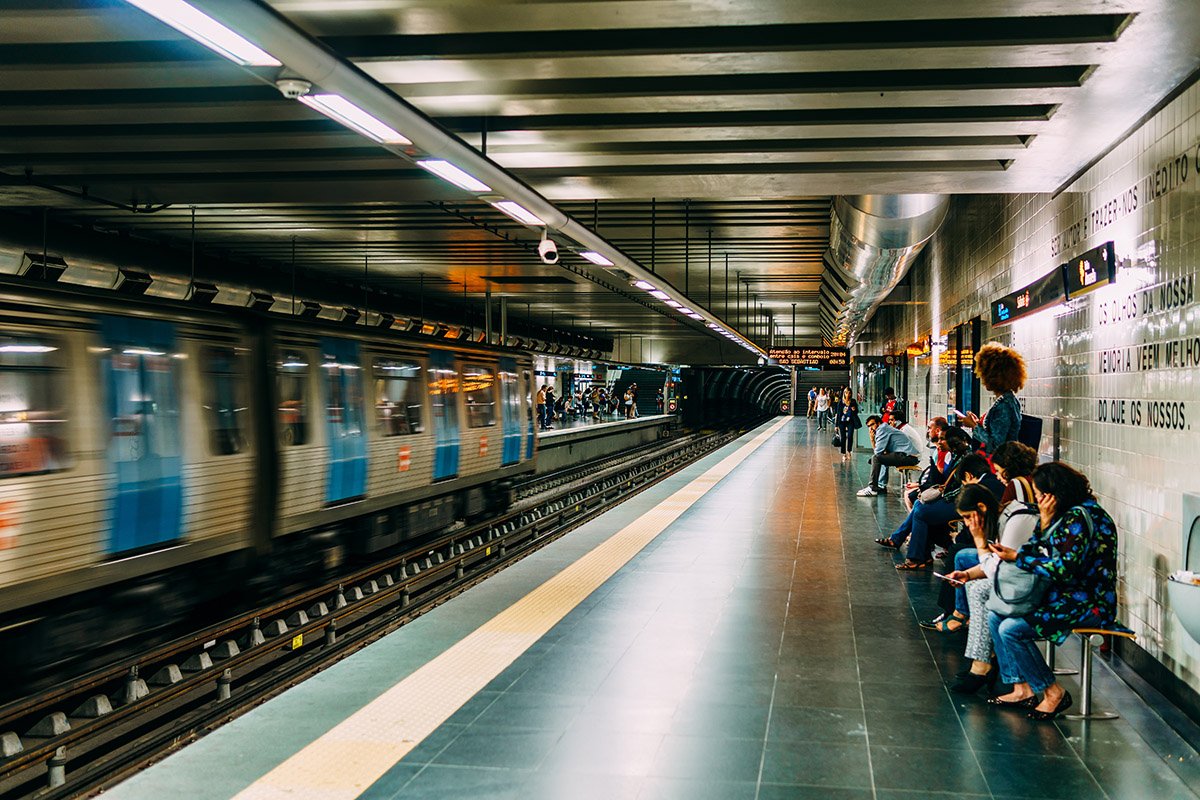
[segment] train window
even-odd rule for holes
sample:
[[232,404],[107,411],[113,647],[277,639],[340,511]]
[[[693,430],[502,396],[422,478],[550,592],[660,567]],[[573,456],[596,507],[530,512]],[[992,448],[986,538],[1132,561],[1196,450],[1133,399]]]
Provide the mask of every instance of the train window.
[[466,404],[468,428],[490,427],[496,425],[495,392],[495,372],[492,368],[475,365],[464,365],[463,370],[463,391]]
[[506,414],[505,420],[512,420],[519,425],[521,401],[518,380],[518,374],[514,372],[500,371],[501,401]]
[[340,361],[333,355],[325,354],[322,366],[327,392],[327,421],[333,425],[339,436],[361,436],[363,432],[362,408],[363,396],[360,374],[361,368],[358,364]]
[[423,433],[423,402],[420,383],[421,366],[415,362],[390,359],[376,359],[374,365],[376,412],[381,436],[393,436]]
[[0,337],[0,477],[61,470],[69,467],[69,455],[66,444],[64,398],[58,366],[58,346],[53,340],[24,337]]
[[306,444],[309,440],[309,422],[307,403],[310,370],[306,358],[297,352],[284,352],[278,362],[276,376],[278,400],[277,414],[278,418],[278,432],[280,445],[285,447]]
[[175,458],[180,456],[180,426],[177,384],[177,367],[182,354],[170,354],[153,346],[138,346],[134,345],[115,351],[103,348],[108,354],[106,364],[112,416],[112,443],[111,458],[117,462],[134,462],[149,458]]
[[245,436],[247,407],[242,387],[240,354],[235,348],[227,346],[205,346],[202,352],[202,368],[204,380],[205,408],[210,434],[210,450],[215,455],[228,455],[242,452],[247,449],[247,441]]

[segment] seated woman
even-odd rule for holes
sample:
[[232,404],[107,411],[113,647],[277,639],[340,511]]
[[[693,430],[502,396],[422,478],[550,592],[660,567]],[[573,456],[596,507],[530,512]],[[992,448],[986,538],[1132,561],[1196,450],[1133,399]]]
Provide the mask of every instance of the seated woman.
[[[1033,490],[1029,478],[1037,464],[1037,452],[1026,445],[1009,441],[998,448],[992,462],[998,480],[1003,487],[1000,496],[1000,521],[999,534],[1001,543],[1014,549],[1028,540],[1036,519],[1036,510],[1033,506]],[[961,631],[972,614],[967,586],[972,587],[981,597],[979,609],[986,603],[991,582],[983,581],[955,587],[947,583],[941,587],[938,604],[943,613],[932,620],[920,622],[922,628],[947,633]],[[971,540],[954,554],[954,570],[964,571],[980,563],[981,557],[990,554],[985,543],[996,538],[981,539],[975,532],[971,532]],[[973,669],[980,675],[986,674],[991,651],[985,627],[981,625],[973,633],[972,638],[981,638],[985,644],[976,650],[987,653]],[[996,485],[988,481],[985,485],[995,493]]]
[[[943,487],[955,489],[957,485],[956,470],[962,458],[969,453],[972,446],[970,438],[965,432],[957,428],[949,428],[944,432],[945,446],[949,452],[944,471],[939,472],[934,467],[925,474],[920,490]],[[918,500],[906,518],[890,536],[874,540],[877,544],[890,549],[898,549],[910,535],[913,527],[914,515],[921,504]]]
[[[1086,476],[1058,462],[1041,465],[1033,473],[1034,491],[1040,517],[1032,537],[1018,550],[993,542],[988,548],[1002,560],[1047,579],[1047,591],[1035,610],[1023,617],[1006,617],[989,610],[989,627],[998,662],[1000,681],[1013,685],[1010,692],[990,698],[988,702],[997,706],[1028,708],[1030,719],[1052,720],[1070,707],[1073,700],[1045,663],[1035,641],[1045,638],[1059,645],[1075,627],[1121,629],[1116,620],[1116,584],[1117,530],[1112,519],[1096,501]],[[962,573],[954,573],[949,577],[963,581],[983,574],[981,566]]]
[[949,523],[960,517],[955,505],[956,497],[963,487],[973,484],[981,484],[993,493],[998,503],[1004,488],[992,473],[986,459],[977,453],[968,453],[959,460],[951,480],[943,489],[940,498],[928,502],[922,501],[917,504],[910,515],[912,520],[905,562],[896,565],[897,570],[915,570],[929,567],[932,563],[932,548],[935,543],[949,544]]

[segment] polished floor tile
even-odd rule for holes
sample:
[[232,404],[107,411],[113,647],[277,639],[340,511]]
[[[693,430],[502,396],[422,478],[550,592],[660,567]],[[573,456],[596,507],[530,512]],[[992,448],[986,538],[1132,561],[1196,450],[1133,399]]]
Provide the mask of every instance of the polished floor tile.
[[937,800],[941,798],[1019,798],[1197,800],[1196,795],[1125,720],[1080,729],[1076,723],[1038,724],[946,690],[962,661],[963,637],[925,633],[915,623],[933,613],[939,586],[929,574],[894,571],[895,555],[871,542],[900,522],[904,513],[896,497],[861,499],[852,494],[867,478],[862,461],[844,466],[801,419],[769,441],[496,680],[367,793],[372,800],[416,798],[604,798],[610,800]]

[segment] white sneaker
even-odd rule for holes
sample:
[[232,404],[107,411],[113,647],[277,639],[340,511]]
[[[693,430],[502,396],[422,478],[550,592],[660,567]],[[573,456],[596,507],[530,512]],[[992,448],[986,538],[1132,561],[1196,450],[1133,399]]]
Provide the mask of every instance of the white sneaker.
[[869,486],[862,489],[857,492],[857,496],[862,497],[876,497],[879,493],[873,488]]

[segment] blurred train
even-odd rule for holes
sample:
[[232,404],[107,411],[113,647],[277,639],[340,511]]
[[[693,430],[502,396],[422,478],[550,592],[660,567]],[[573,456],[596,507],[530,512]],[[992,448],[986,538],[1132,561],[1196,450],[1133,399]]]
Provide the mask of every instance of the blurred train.
[[482,345],[423,339],[363,326],[37,285],[19,279],[0,279],[0,657],[8,668],[44,666],[73,657],[80,649],[161,628],[187,616],[197,605],[257,586],[277,588],[323,576],[347,558],[360,558],[510,504],[513,479],[535,469],[531,361],[527,356]]

